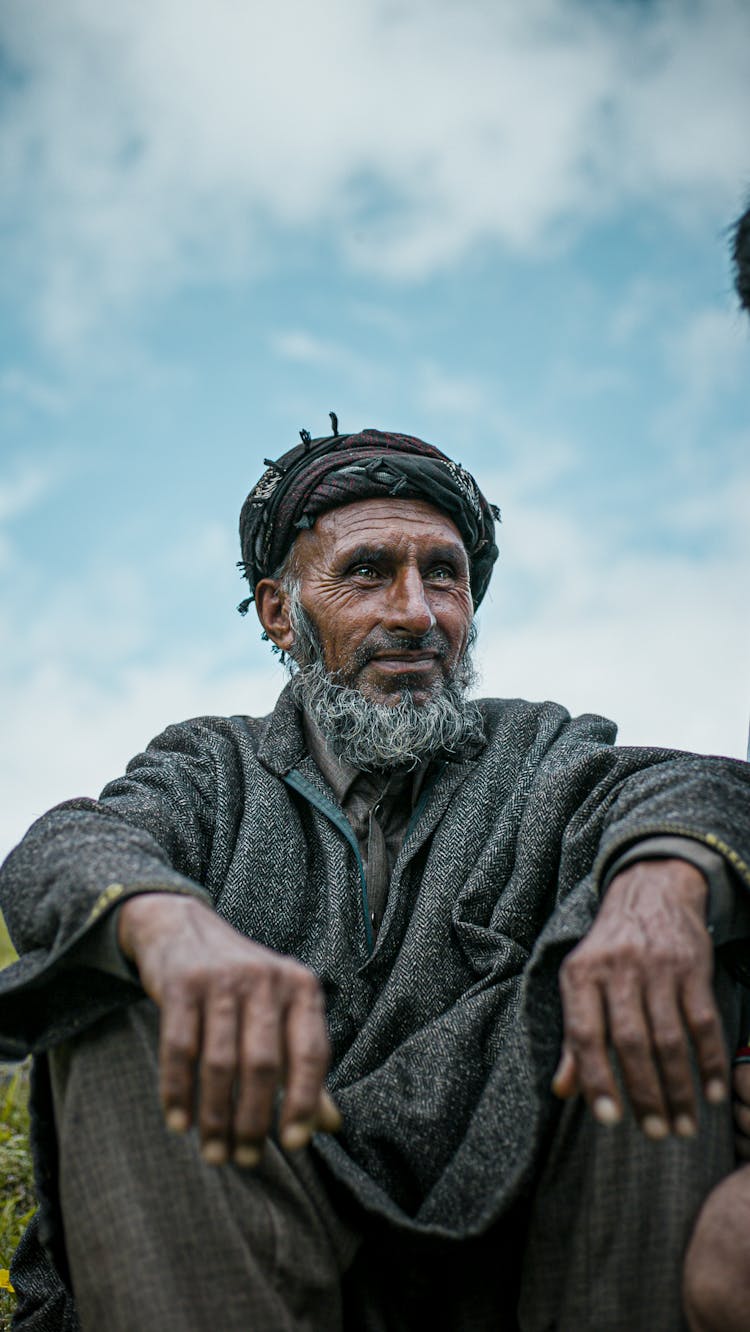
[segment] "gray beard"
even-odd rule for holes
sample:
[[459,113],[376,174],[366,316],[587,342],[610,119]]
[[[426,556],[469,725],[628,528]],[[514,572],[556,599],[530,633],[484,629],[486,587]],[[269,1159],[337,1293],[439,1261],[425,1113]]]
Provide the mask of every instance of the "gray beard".
[[294,589],[291,598],[290,616],[295,636],[294,661],[290,663],[293,693],[296,701],[315,721],[329,747],[337,757],[362,771],[400,767],[413,768],[423,761],[439,755],[454,755],[467,746],[484,740],[483,718],[478,705],[466,698],[466,691],[476,678],[470,650],[477,635],[473,629],[466,652],[451,676],[437,686],[431,698],[417,706],[409,687],[401,689],[398,703],[383,704],[370,701],[359,690],[337,680],[326,670],[315,627],[301,605]]

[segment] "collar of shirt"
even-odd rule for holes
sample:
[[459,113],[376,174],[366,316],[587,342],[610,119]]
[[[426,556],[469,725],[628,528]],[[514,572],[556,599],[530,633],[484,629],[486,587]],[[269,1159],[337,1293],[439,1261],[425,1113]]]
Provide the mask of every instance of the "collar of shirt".
[[405,796],[410,811],[414,809],[419,798],[429,766],[426,760],[413,769],[396,768],[390,771],[363,772],[332,753],[314,719],[304,710],[303,715],[303,728],[310,754],[344,809],[357,797],[371,807],[386,798],[389,804],[393,798],[403,802]]

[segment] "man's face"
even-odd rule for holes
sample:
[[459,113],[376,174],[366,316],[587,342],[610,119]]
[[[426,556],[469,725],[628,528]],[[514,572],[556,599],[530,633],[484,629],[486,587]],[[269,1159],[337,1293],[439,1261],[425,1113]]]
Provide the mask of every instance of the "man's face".
[[385,498],[355,502],[321,515],[311,530],[300,534],[295,545],[301,604],[317,630],[327,671],[340,683],[357,689],[374,703],[396,703],[405,687],[419,706],[437,693],[456,668],[467,647],[473,614],[467,553],[458,530],[449,517],[426,502]]

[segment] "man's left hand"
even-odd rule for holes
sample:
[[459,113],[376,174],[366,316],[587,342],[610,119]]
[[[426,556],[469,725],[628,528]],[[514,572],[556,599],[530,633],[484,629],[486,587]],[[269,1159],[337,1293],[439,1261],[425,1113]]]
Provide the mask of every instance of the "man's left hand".
[[683,860],[638,861],[614,876],[590,932],[567,957],[560,971],[564,1032],[562,1055],[552,1085],[556,1095],[567,1099],[580,1091],[600,1123],[615,1124],[623,1114],[622,1095],[615,1076],[613,1053],[620,1067],[624,1092],[645,1136],[657,1140],[671,1133],[691,1137],[697,1129],[697,1100],[692,1068],[694,1060],[706,1100],[717,1104],[728,1096],[728,1061],[721,1022],[712,989],[713,947],[705,922],[707,887],[701,872]]

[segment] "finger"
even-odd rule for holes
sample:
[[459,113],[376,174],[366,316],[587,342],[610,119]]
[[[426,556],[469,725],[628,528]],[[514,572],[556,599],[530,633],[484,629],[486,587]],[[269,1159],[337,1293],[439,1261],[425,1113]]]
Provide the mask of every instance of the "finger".
[[750,1105],[750,1063],[736,1063],[732,1072],[732,1086],[734,1095],[740,1099],[745,1105]]
[[322,996],[319,986],[312,974],[302,976],[296,985],[286,1018],[287,1080],[280,1119],[280,1134],[282,1145],[288,1150],[298,1150],[308,1143],[316,1124],[315,1117],[330,1055]]
[[625,1093],[644,1134],[654,1140],[666,1137],[670,1131],[666,1105],[652,1047],[651,1034],[643,1007],[640,986],[634,976],[612,978],[607,994],[607,1008],[611,1040],[620,1066]]
[[605,1007],[602,994],[597,985],[581,979],[575,966],[568,962],[561,971],[560,982],[566,1050],[574,1061],[576,1078],[581,1092],[595,1116],[603,1124],[613,1124],[620,1119],[622,1112],[620,1098],[606,1045],[607,1031]]
[[552,1081],[552,1089],[554,1094],[561,1099],[569,1099],[576,1095],[579,1089],[575,1058],[569,1048],[563,1044],[560,1060]]
[[185,1132],[192,1123],[197,1059],[199,1054],[201,1021],[199,1005],[182,992],[174,991],[164,995],[160,1018],[159,1061],[159,1090],[167,1127],[176,1132]]
[[697,1131],[697,1112],[695,1088],[686,1029],[673,985],[659,975],[647,991],[646,1002],[652,1043],[669,1125],[678,1136],[693,1137]]
[[260,1158],[263,1142],[271,1127],[275,1097],[282,1075],[282,1018],[278,988],[269,977],[258,982],[252,996],[245,1003],[240,1044],[240,1064],[236,1102],[234,1112],[234,1160],[238,1165],[255,1166]]
[[339,1131],[342,1126],[342,1117],[339,1109],[327,1090],[323,1088],[320,1093],[316,1113],[317,1129],[322,1132],[335,1133]]
[[736,1129],[750,1140],[750,1107],[739,1101],[734,1100],[732,1106],[732,1114]]
[[230,1153],[233,1097],[238,1061],[238,1020],[237,1001],[234,993],[210,995],[206,1005],[200,1068],[199,1124],[203,1158],[211,1165],[224,1164]]
[[682,1010],[694,1047],[699,1076],[706,1100],[716,1105],[727,1099],[729,1086],[729,1066],[721,1022],[708,975],[698,971],[689,977],[684,985],[682,993]]

